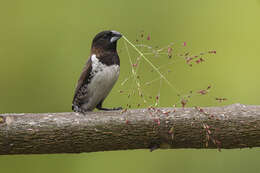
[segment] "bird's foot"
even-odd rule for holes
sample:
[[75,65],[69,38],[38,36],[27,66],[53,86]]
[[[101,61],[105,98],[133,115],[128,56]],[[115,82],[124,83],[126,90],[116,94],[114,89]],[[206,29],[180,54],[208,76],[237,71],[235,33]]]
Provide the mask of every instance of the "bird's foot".
[[92,111],[90,110],[88,110],[82,109],[77,106],[74,106],[73,104],[72,109],[73,111],[77,113],[85,115],[90,112]]
[[111,111],[122,110],[122,107],[116,107],[114,108],[96,108],[99,110],[107,111]]

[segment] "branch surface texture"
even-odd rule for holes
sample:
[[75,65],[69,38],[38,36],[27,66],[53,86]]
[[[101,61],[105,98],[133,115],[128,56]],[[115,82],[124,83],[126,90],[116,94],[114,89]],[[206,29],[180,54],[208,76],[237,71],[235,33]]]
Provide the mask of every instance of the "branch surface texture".
[[61,113],[32,113],[18,114],[14,113],[0,114],[0,155],[17,154],[39,154],[62,153],[75,153],[105,151],[137,149],[155,149],[159,148],[164,149],[195,148],[228,149],[239,148],[256,147],[260,147],[260,106],[250,106],[237,104],[222,107],[192,108],[155,108],[105,112],[91,112],[85,115],[73,112]]

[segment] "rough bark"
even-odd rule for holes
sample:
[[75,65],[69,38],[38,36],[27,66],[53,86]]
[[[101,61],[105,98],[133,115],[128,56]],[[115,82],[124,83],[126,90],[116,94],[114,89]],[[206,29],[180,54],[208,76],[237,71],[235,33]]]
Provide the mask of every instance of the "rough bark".
[[172,148],[172,149],[185,148],[205,148],[226,149],[252,147],[260,147],[260,106],[249,106],[238,104],[223,107],[193,108],[177,108],[143,109],[129,110],[125,112],[120,111],[102,112],[91,112],[85,115],[71,112],[63,113],[59,113],[17,114],[13,113],[5,114],[0,114],[0,154],[4,155],[9,154],[38,154],[61,153],[72,153],[91,152],[116,150],[139,149]]

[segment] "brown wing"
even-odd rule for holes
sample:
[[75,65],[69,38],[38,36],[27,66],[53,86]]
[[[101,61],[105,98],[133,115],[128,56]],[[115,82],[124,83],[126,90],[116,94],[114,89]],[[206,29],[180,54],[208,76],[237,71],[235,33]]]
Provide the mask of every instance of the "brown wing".
[[87,94],[86,92],[85,94],[87,85],[89,82],[91,77],[91,73],[92,67],[91,68],[92,61],[91,63],[91,59],[90,57],[86,64],[84,68],[83,67],[83,72],[82,72],[77,84],[77,86],[75,90],[73,101],[73,105],[75,106],[79,106],[82,96],[86,95]]

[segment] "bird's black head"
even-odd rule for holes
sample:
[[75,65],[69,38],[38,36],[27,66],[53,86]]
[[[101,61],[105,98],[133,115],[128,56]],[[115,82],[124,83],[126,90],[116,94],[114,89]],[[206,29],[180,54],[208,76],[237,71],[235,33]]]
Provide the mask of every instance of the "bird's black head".
[[99,49],[107,51],[116,51],[117,40],[121,38],[122,36],[119,32],[115,31],[103,31],[99,33],[95,36],[95,37],[92,42],[92,49]]

